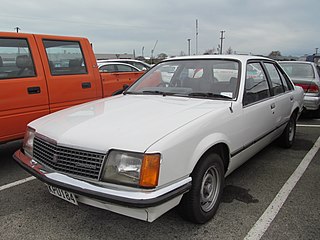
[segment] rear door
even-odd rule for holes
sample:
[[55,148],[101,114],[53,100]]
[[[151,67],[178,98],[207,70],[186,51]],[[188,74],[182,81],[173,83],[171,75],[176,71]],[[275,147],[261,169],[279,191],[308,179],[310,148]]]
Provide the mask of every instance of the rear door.
[[95,62],[92,62],[92,58],[90,56],[91,47],[87,39],[81,38],[46,36],[36,36],[36,40],[40,48],[40,54],[44,64],[44,69],[47,80],[49,99],[50,112],[52,112],[81,103],[97,99],[102,96],[100,76]]
[[0,33],[0,142],[7,141],[23,137],[27,123],[44,115],[49,113],[47,88],[43,68],[37,46],[32,34]]
[[281,133],[286,124],[289,120],[291,115],[291,111],[293,106],[294,98],[293,91],[292,93],[293,88],[290,83],[281,72],[281,70],[276,63],[270,62],[264,62],[264,64],[271,87],[271,92],[273,96],[274,101],[273,106],[273,112],[275,119],[275,125],[279,133]]

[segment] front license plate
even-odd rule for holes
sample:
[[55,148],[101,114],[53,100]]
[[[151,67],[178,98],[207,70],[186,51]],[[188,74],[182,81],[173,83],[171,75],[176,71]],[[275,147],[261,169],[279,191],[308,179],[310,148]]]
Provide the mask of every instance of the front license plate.
[[75,195],[73,193],[60,189],[59,188],[48,185],[47,184],[49,192],[54,195],[71,203],[75,205],[78,205]]

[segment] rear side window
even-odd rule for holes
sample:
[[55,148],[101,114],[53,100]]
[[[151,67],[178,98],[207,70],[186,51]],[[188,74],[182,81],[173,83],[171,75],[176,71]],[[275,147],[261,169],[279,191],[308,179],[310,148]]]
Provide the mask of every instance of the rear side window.
[[137,71],[137,70],[129,66],[118,64],[117,66],[118,72],[132,72]]
[[276,68],[273,64],[269,63],[265,63],[266,68],[269,74],[269,75],[271,82],[271,89],[274,95],[277,95],[282,93],[285,91],[283,87],[281,78]]
[[49,63],[51,75],[67,75],[82,74],[86,74],[87,70],[80,45],[80,43],[75,41],[68,41],[46,40],[42,40],[45,48]]
[[17,78],[34,77],[36,76],[33,61],[28,43],[26,39],[2,38],[0,38],[0,80],[3,79]]
[[244,99],[244,105],[246,105],[254,103],[270,97],[270,92],[268,83],[264,72],[260,63],[249,63],[248,65],[247,63],[246,74],[245,86]]

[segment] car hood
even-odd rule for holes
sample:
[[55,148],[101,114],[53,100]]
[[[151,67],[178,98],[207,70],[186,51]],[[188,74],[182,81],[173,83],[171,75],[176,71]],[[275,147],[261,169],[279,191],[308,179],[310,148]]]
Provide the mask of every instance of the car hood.
[[57,112],[36,120],[29,124],[32,128],[36,129],[37,133],[55,141],[60,145],[93,151],[106,152],[110,149],[117,149],[142,152],[146,151],[152,144],[174,131],[210,112],[224,109],[230,106],[230,102],[219,100],[201,99],[165,96],[127,95],[121,95],[84,104]]

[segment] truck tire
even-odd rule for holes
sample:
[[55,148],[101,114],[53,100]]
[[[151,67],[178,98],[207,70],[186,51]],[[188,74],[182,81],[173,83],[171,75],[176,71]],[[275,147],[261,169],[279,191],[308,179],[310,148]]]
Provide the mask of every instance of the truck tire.
[[203,158],[196,166],[194,170],[191,175],[192,179],[192,186],[189,192],[184,195],[180,203],[179,207],[180,213],[185,219],[195,223],[201,224],[206,222],[213,218],[217,210],[221,200],[223,190],[224,182],[224,169],[222,160],[220,156],[216,153],[210,153]]

